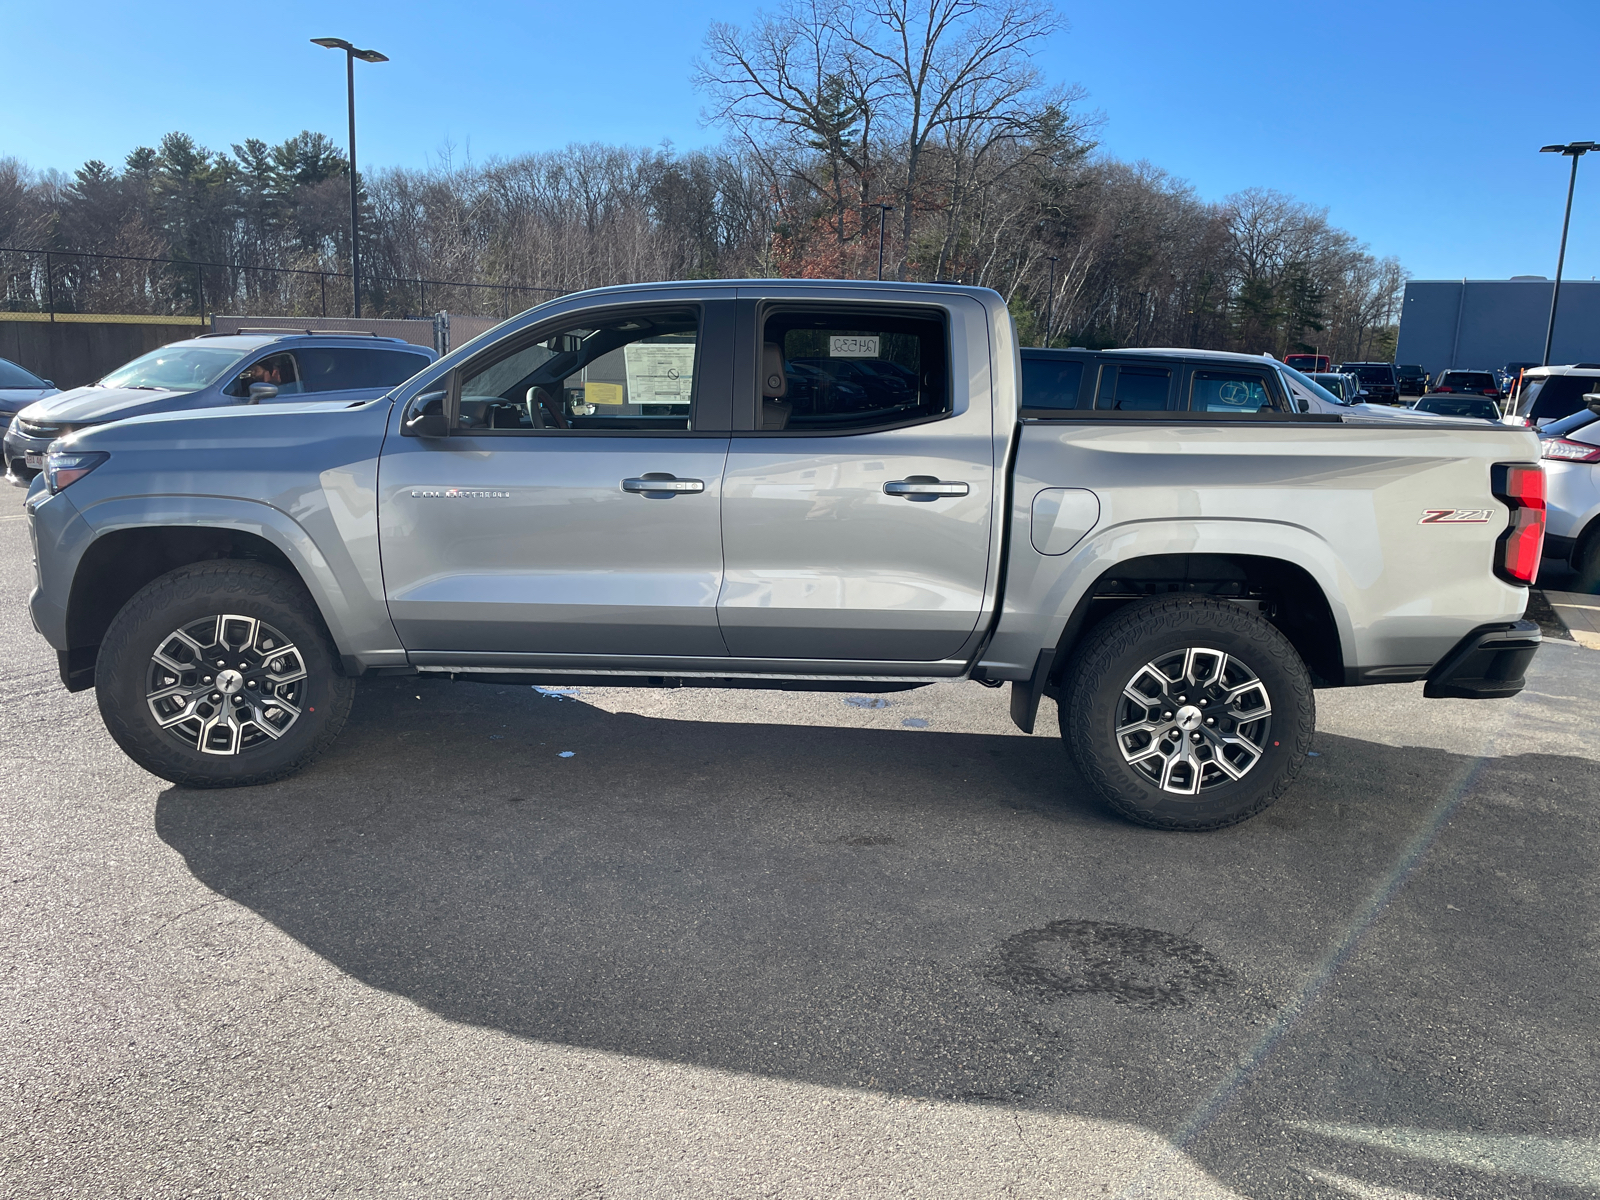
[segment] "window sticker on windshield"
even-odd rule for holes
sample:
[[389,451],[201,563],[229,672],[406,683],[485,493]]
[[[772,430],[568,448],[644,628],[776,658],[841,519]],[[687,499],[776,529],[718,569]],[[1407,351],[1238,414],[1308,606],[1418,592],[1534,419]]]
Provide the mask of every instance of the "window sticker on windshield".
[[631,343],[624,347],[628,397],[632,404],[667,403],[690,404],[695,350],[694,344],[669,344]]
[[830,335],[829,340],[829,357],[876,358],[880,356],[880,335]]
[[624,390],[621,384],[598,382],[585,382],[583,386],[584,392],[584,402],[591,405],[614,405],[619,406],[624,403]]

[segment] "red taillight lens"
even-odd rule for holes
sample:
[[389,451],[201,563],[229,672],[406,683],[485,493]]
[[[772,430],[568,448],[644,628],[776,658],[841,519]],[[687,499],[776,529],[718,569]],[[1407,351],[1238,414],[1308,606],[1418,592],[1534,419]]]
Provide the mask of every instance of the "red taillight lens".
[[1441,386],[1434,389],[1436,392],[1443,393],[1451,393],[1454,389],[1449,386]]
[[1496,542],[1495,573],[1509,582],[1525,585],[1531,583],[1537,574],[1542,552],[1546,516],[1544,479],[1541,468],[1535,464],[1496,464],[1492,470],[1492,484],[1494,495],[1512,510],[1507,529]]

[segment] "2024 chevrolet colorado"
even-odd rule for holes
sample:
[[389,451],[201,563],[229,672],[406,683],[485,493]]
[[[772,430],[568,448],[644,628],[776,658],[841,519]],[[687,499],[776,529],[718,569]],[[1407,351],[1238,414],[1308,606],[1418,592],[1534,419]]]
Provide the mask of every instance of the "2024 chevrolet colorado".
[[1508,427],[1308,411],[1302,380],[1270,359],[1194,352],[1023,352],[1002,298],[985,288],[773,280],[627,286],[571,295],[537,307],[456,351],[376,401],[195,411],[127,420],[62,438],[28,497],[39,579],[30,606],[71,690],[94,686],[108,731],[138,764],[192,787],[258,784],[303,768],[341,729],[359,677],[422,672],[493,681],[899,690],[950,678],[1012,684],[1012,717],[1030,732],[1041,694],[1056,696],[1066,747],[1105,800],[1129,818],[1165,828],[1214,829],[1269,805],[1295,778],[1314,733],[1314,688],[1426,679],[1428,696],[1499,698],[1517,692],[1540,637],[1523,615],[1543,533],[1542,480],[1533,433]]

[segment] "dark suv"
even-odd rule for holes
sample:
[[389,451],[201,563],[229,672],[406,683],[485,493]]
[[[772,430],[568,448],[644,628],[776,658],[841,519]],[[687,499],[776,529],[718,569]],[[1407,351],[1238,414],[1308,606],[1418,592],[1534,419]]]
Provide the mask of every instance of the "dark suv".
[[93,384],[60,392],[20,410],[3,439],[8,481],[25,486],[41,469],[51,441],[85,427],[146,414],[259,403],[353,402],[373,399],[433,362],[438,356],[429,348],[377,335],[267,332],[204,336],[172,343],[135,359]]
[[1395,365],[1385,362],[1345,362],[1339,368],[1342,373],[1355,374],[1370,403],[1398,403],[1400,393]]
[[1338,415],[1347,404],[1308,377],[1269,356],[1178,348],[1045,350],[1022,349],[1022,412],[1024,419],[1043,419],[1055,410],[1068,409],[1122,413],[1200,412],[1267,419],[1292,414]]
[[1431,393],[1460,393],[1484,396],[1492,400],[1500,400],[1503,394],[1494,373],[1490,371],[1458,369],[1442,372],[1437,383],[1431,389]]
[[1428,391],[1429,375],[1421,365],[1410,364],[1408,365],[1396,365],[1395,370],[1398,392],[1402,395],[1412,394],[1421,396]]

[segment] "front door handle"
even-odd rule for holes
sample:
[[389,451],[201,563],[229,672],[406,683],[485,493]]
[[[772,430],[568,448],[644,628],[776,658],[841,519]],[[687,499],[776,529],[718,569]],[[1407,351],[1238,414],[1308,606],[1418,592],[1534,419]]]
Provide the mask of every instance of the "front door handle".
[[884,493],[914,501],[929,502],[945,496],[964,496],[969,494],[969,485],[964,482],[945,482],[931,476],[911,476],[905,479],[885,482],[883,488]]
[[669,473],[650,472],[640,477],[624,479],[621,483],[622,489],[627,492],[658,496],[669,496],[686,493],[701,493],[705,491],[705,482],[697,479],[679,479]]

